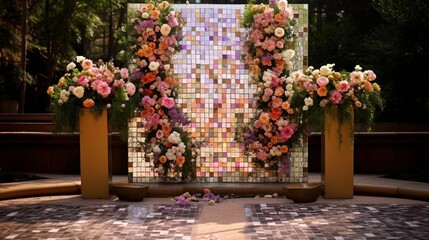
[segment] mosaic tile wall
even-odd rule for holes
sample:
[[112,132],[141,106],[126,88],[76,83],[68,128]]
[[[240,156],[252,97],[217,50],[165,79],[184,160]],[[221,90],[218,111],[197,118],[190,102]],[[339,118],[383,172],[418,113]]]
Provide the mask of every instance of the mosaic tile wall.
[[[253,167],[251,160],[246,158],[243,154],[238,143],[234,142],[234,134],[237,119],[242,118],[247,123],[253,114],[252,103],[255,87],[248,84],[248,70],[241,60],[241,56],[244,52],[244,41],[247,30],[240,27],[240,21],[245,5],[192,4],[188,5],[177,4],[173,6],[177,10],[181,9],[187,24],[183,29],[184,38],[181,44],[183,49],[174,59],[174,66],[175,76],[182,84],[179,94],[178,102],[192,122],[188,129],[194,138],[205,138],[208,142],[207,146],[201,148],[201,154],[197,162],[197,181],[202,182],[307,182],[307,144],[303,143],[304,147],[295,149],[291,156],[292,160],[290,176],[278,179],[275,172],[261,171]],[[129,171],[129,182],[155,182],[151,160],[144,152],[141,144],[144,140],[138,136],[143,131],[137,117],[130,125],[129,149],[128,153]],[[306,4],[293,4],[297,25],[295,31],[297,35],[294,69],[305,69],[308,64],[308,9]],[[128,4],[132,8],[139,8],[141,4]]]

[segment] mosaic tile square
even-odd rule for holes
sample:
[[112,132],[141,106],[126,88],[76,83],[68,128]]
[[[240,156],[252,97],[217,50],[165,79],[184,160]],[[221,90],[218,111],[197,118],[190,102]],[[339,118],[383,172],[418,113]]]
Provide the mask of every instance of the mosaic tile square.
[[429,234],[429,205],[411,205],[385,204],[373,205],[361,204],[357,205],[353,204],[348,205],[332,204],[258,204],[245,206],[245,216],[248,223],[245,232],[251,239],[344,239],[426,239]]
[[84,206],[73,206],[51,205],[36,204],[34,205],[19,205],[0,207],[0,239],[167,239],[190,240],[193,226],[199,213],[199,207],[196,205],[180,206],[172,205],[138,205],[116,204]]

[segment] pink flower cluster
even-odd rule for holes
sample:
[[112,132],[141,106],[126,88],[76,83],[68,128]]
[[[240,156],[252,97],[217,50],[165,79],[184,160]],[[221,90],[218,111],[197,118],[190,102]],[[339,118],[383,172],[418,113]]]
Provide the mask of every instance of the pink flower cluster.
[[290,61],[294,55],[294,51],[290,49],[290,43],[293,37],[293,33],[292,29],[295,24],[293,17],[293,9],[288,4],[286,0],[281,0],[275,4],[267,5],[262,4],[258,5],[248,5],[245,14],[245,21],[244,25],[250,29],[247,43],[248,51],[244,61],[251,66],[251,79],[257,82],[265,70],[270,69],[278,73],[287,74],[287,71],[291,69],[292,65]]
[[128,70],[125,68],[120,69],[116,67],[111,63],[96,66],[92,61],[81,56],[77,56],[77,62],[81,64],[79,68],[74,62],[69,63],[67,66],[68,73],[61,77],[58,84],[49,87],[47,91],[50,96],[54,99],[55,103],[59,106],[70,104],[77,105],[79,107],[91,108],[95,106],[110,108],[112,103],[119,100],[121,107],[124,107],[130,96],[134,95],[136,90],[135,85],[131,82],[127,82],[128,74]]
[[353,108],[365,110],[368,102],[372,104],[368,98],[368,94],[374,92],[380,92],[380,86],[373,81],[376,79],[375,73],[371,70],[362,71],[362,68],[358,65],[356,66],[354,71],[350,73],[341,73],[334,70],[334,64],[326,64],[319,69],[315,69],[312,67],[308,68],[305,74],[301,71],[292,72],[293,81],[298,85],[300,90],[298,94],[304,99],[303,111],[309,111],[315,105],[324,108],[328,106],[346,105],[355,106]]
[[189,123],[186,117],[180,112],[175,100],[177,96],[176,90],[178,83],[172,76],[171,57],[180,50],[180,46],[178,42],[181,37],[181,30],[183,23],[180,13],[175,12],[167,1],[156,1],[145,5],[137,11],[132,22],[134,27],[134,42],[133,46],[134,56],[131,73],[138,87],[139,98],[142,121],[147,133],[146,142],[147,146],[154,155],[155,171],[159,176],[169,178],[182,178],[181,171],[182,167],[185,162],[185,152],[190,150],[182,140],[183,136],[187,134],[181,127]]

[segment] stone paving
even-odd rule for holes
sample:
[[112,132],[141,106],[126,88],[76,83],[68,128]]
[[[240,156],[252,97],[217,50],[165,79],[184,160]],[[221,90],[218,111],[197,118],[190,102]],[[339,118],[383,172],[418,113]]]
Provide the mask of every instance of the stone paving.
[[[199,226],[204,211],[216,210],[220,216],[213,221],[223,224],[228,224],[221,216],[228,213],[220,211],[235,201],[230,200],[217,204],[215,208],[208,206],[205,202],[194,203],[184,206],[177,206],[165,199],[143,202],[128,202],[107,200],[103,201],[82,200],[78,198],[69,198],[65,200],[50,198],[28,198],[24,199],[0,201],[0,239],[140,239],[208,239],[212,240],[227,239],[343,239],[428,239],[429,233],[429,203],[425,202],[414,204],[401,203],[397,204],[324,203],[296,204],[280,199],[283,203],[248,203],[255,199],[237,199],[242,205],[237,206],[235,215],[241,215],[238,220],[243,222],[242,235],[228,236],[216,233],[226,229],[228,225],[224,225],[223,229],[213,229],[213,234],[207,234],[197,237],[192,235]],[[269,202],[268,199],[259,199],[263,202]]]

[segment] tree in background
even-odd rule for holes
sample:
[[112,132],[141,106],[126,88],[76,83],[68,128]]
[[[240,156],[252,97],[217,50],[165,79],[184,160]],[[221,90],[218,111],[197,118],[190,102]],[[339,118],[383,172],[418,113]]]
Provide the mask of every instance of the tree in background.
[[408,1],[404,0],[363,0],[359,1],[345,0],[309,0],[310,15],[309,46],[309,64],[317,67],[327,63],[335,63],[337,69],[352,69],[357,62],[367,69],[373,69],[378,75],[379,82],[382,87],[386,103],[385,110],[377,116],[378,121],[397,122],[425,123],[429,122],[429,114],[428,107],[429,91],[423,84],[428,82],[429,75],[428,68],[424,65],[429,54],[427,29],[429,23],[428,19],[429,3],[425,0]]

